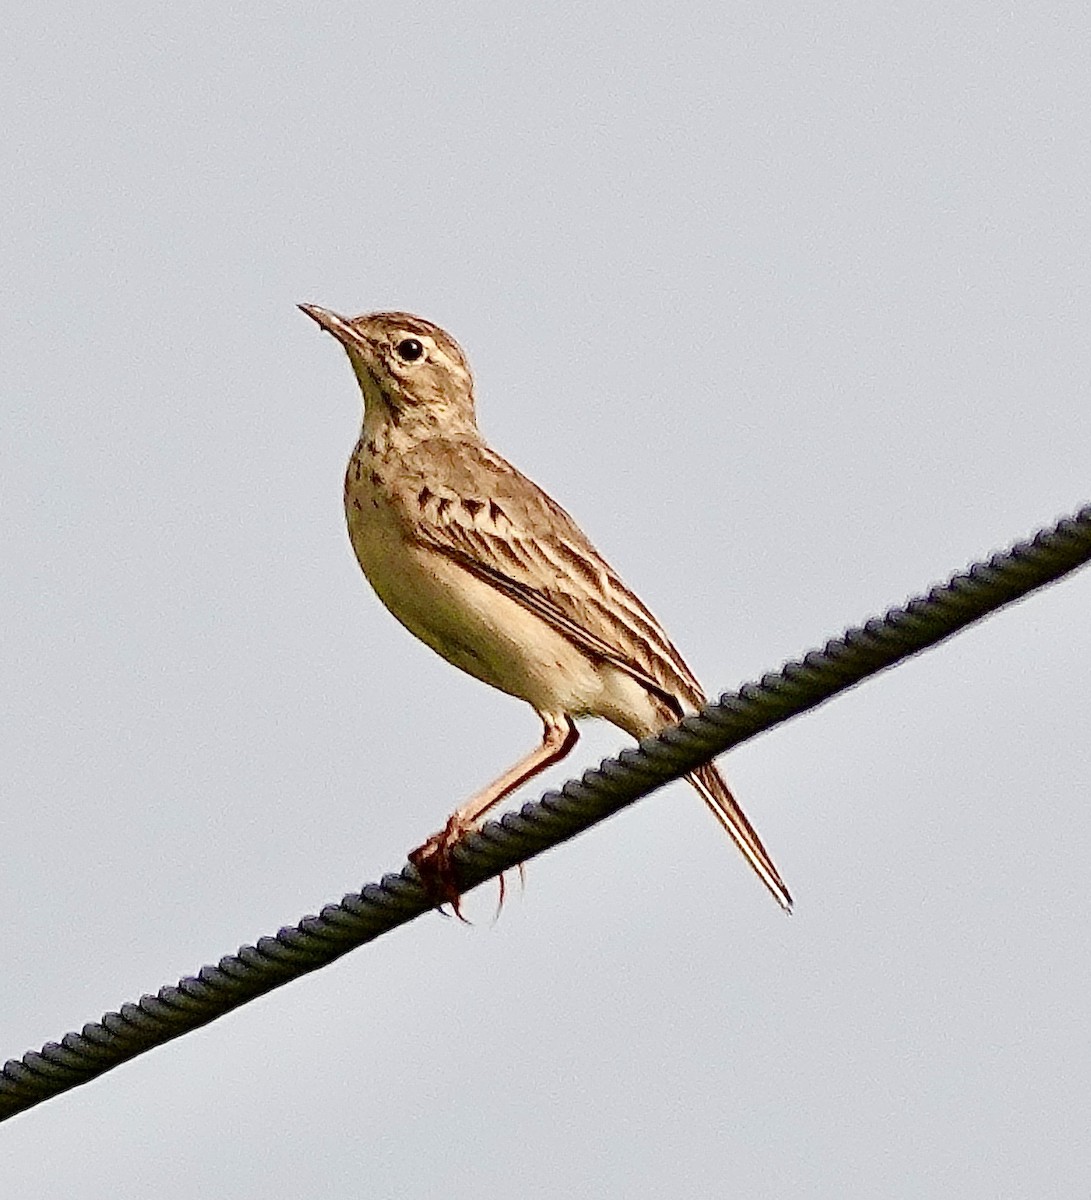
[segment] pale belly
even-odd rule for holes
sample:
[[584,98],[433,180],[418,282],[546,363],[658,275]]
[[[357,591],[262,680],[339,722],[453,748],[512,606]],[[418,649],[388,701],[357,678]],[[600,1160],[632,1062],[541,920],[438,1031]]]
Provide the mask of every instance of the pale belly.
[[540,712],[603,716],[627,728],[629,720],[618,720],[618,712],[644,708],[647,698],[641,688],[633,695],[632,681],[611,667],[591,659],[541,619],[438,552],[407,542],[396,518],[376,496],[356,493],[360,508],[350,501],[346,509],[350,538],[361,568],[382,602],[407,629],[451,663],[484,682],[530,703]]

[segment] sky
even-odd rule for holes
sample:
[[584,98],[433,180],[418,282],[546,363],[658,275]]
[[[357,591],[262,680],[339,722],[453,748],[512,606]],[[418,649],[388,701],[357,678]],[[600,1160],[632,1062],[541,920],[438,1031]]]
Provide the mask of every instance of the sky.
[[[25,5],[9,14],[0,73],[2,575],[0,579],[0,1060],[18,1056],[376,879],[538,738],[532,710],[458,673],[403,631],[367,590],[343,530],[342,473],[359,424],[359,394],[343,353],[294,307],[303,300],[347,312],[404,307],[449,328],[473,361],[486,436],[566,507],[667,628],[711,694],[734,688],[1091,500],[1091,289],[1087,280],[1091,12],[1083,5],[519,4],[353,4]],[[689,789],[678,783],[533,863],[497,922],[488,889],[467,899],[470,928],[431,914],[322,971],[0,1126],[5,1187],[14,1197],[478,1197],[1073,1197],[1091,1189],[1088,677],[1091,573],[1084,572],[727,756],[722,766],[798,901],[785,919]],[[552,786],[626,744],[616,729],[592,723]]]

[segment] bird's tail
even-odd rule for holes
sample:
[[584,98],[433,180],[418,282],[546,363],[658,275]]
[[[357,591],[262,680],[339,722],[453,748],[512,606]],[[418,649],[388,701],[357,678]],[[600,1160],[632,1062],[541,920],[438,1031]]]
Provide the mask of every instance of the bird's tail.
[[733,796],[715,764],[709,763],[698,768],[687,777],[764,884],[785,911],[791,913],[793,901],[772,860],[752,826]]

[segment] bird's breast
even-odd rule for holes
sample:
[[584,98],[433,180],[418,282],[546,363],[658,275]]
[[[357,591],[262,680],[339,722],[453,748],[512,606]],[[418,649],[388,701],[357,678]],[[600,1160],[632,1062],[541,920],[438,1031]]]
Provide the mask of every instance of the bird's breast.
[[442,555],[426,547],[413,532],[418,515],[411,511],[405,487],[399,485],[399,463],[355,455],[349,464],[345,486],[345,512],[350,540],[362,571],[382,603],[409,630],[446,657],[465,667],[460,655],[451,653],[458,648],[463,601],[452,575],[461,576]]
[[402,593],[407,590],[406,576],[411,569],[405,524],[399,515],[396,491],[392,485],[391,467],[362,453],[359,446],[350,461],[346,474],[344,494],[346,518],[350,541],[363,572],[382,601],[398,616],[403,605]]
[[540,711],[584,713],[599,710],[603,684],[601,667],[538,617],[412,534],[414,514],[404,511],[407,501],[395,475],[388,475],[383,464],[354,456],[345,481],[345,507],[350,540],[361,568],[381,602],[404,627],[454,665],[493,686],[531,702]]

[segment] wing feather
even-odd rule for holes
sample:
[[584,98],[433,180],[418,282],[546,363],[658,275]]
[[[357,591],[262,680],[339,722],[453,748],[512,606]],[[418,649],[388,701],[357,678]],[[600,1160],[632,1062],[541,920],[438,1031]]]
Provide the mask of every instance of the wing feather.
[[622,581],[569,516],[535,484],[479,441],[431,439],[406,454],[401,465],[402,508],[409,518],[412,537],[442,553],[546,621],[554,629],[593,656],[624,671],[661,700],[675,717],[705,702],[700,686],[656,619]]

